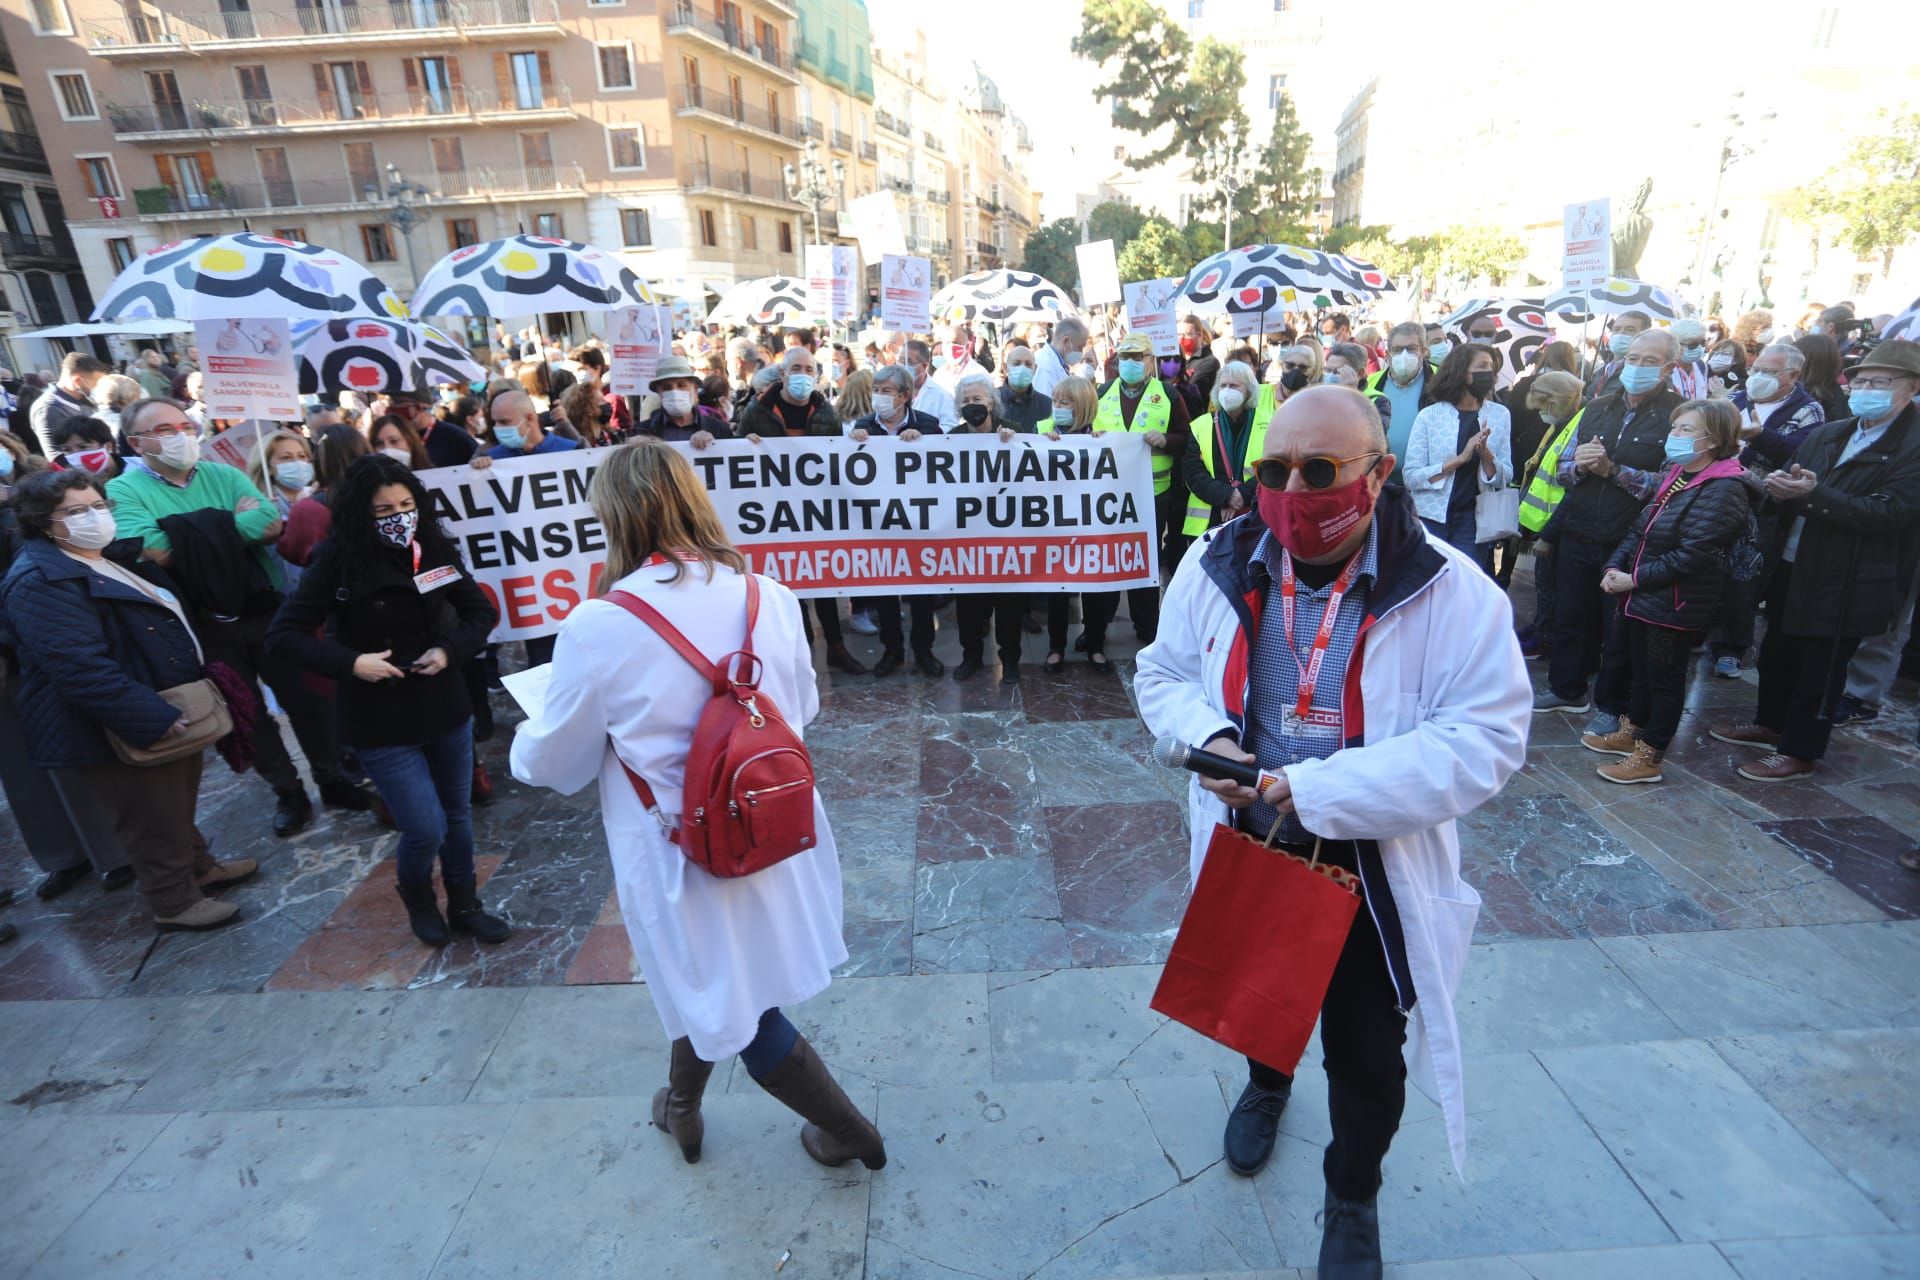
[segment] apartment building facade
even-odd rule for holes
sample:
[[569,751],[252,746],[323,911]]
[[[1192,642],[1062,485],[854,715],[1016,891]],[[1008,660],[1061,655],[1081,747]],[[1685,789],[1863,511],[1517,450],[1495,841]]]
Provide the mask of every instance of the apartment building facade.
[[799,0],[799,38],[797,64],[801,77],[799,96],[802,134],[831,191],[831,206],[820,209],[822,242],[851,245],[856,242],[843,216],[850,200],[875,192],[878,182],[878,147],[874,117],[875,85],[868,14],[863,0]]
[[581,239],[621,252],[640,274],[655,281],[698,279],[718,289],[740,278],[798,270],[799,205],[787,198],[781,169],[798,155],[796,9],[781,0],[272,0],[219,0],[222,7],[188,10],[169,0],[0,0],[0,23],[16,48],[30,50],[35,71],[21,79],[50,154],[67,157],[52,167],[82,266],[97,290],[140,252],[183,235],[249,228],[336,247],[362,260],[402,291],[449,250],[520,231]]
[[20,336],[33,330],[84,319],[93,305],[66,222],[47,151],[39,135],[18,66],[11,49],[0,32],[0,364],[13,373],[55,368],[70,344]]

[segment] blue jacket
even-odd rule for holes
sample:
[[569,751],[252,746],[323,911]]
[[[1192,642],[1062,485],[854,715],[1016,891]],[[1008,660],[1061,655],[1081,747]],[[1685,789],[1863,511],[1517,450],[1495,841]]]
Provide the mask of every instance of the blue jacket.
[[154,744],[180,714],[155,691],[200,679],[201,665],[191,634],[168,609],[128,586],[92,571],[45,539],[26,540],[0,588],[0,639],[14,650],[19,672],[14,693],[25,730],[28,759],[39,768],[82,766],[118,759],[104,733],[109,728],[137,747]]

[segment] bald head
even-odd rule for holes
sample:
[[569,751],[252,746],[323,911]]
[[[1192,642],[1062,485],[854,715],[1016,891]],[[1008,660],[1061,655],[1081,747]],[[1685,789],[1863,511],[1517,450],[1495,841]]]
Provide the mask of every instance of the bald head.
[[1282,401],[1269,423],[1264,455],[1303,458],[1313,456],[1350,457],[1388,450],[1387,436],[1376,407],[1365,396],[1346,387],[1324,384],[1305,388]]
[[537,416],[535,405],[530,396],[523,390],[510,390],[502,393],[493,399],[490,414],[495,423],[517,425],[530,416]]

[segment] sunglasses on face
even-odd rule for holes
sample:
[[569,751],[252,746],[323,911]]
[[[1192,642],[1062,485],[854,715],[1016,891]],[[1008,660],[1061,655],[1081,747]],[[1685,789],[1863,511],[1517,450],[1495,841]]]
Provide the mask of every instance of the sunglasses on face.
[[1292,471],[1297,467],[1307,488],[1318,490],[1331,488],[1337,479],[1341,468],[1348,463],[1365,459],[1376,459],[1385,456],[1377,451],[1347,458],[1337,458],[1326,456],[1314,456],[1296,462],[1285,458],[1263,458],[1255,464],[1254,471],[1257,481],[1262,487],[1275,490],[1284,490],[1288,485]]

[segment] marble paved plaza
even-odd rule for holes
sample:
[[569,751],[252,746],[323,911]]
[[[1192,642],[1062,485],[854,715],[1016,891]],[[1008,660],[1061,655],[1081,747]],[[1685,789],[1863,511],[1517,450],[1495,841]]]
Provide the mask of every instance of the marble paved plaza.
[[[246,921],[217,934],[153,936],[133,895],[84,886],[45,905],[10,818],[0,818],[0,878],[21,936],[0,953],[0,1279],[542,1277],[1022,1278],[1311,1276],[1326,1122],[1324,1081],[1310,1048],[1271,1167],[1246,1181],[1221,1164],[1220,1130],[1242,1078],[1234,1056],[1147,1008],[1185,896],[1184,778],[1151,765],[1122,660],[1119,678],[1038,672],[1043,639],[1030,636],[1023,684],[831,677],[810,740],[843,856],[849,960],[841,982],[792,1014],[888,1137],[887,1169],[823,1170],[801,1152],[797,1121],[729,1064],[710,1088],[705,1161],[691,1169],[646,1119],[667,1049],[626,945],[593,798],[527,791],[505,776],[507,727],[486,748],[500,792],[478,821],[486,900],[517,927],[504,947],[419,948],[391,891],[390,835],[365,814],[327,817],[292,841],[273,840],[265,786],[210,766],[201,822],[219,851],[262,858],[260,878],[236,891]],[[1563,716],[1537,717],[1528,764],[1503,795],[1462,824],[1469,876],[1487,899],[1462,995],[1473,1152],[1464,1184],[1450,1170],[1436,1110],[1413,1094],[1380,1201],[1389,1274],[1413,1280],[1670,1280],[1920,1276],[1920,880],[1893,862],[1920,830],[1920,775],[1911,683],[1882,725],[1843,732],[1815,781],[1765,787],[1737,780],[1738,751],[1705,737],[1706,721],[1750,706],[1749,681],[1700,680],[1662,787],[1611,787]]]

